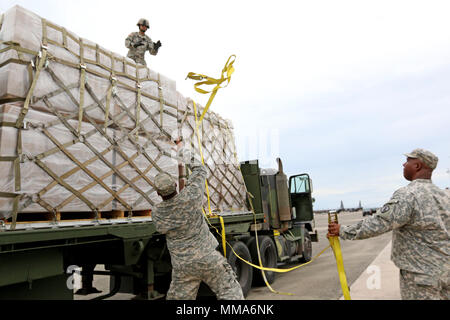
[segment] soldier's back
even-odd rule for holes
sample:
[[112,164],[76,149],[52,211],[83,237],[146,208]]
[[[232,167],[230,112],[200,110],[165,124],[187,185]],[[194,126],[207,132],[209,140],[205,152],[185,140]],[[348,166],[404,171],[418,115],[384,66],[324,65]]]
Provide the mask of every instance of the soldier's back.
[[191,194],[189,188],[185,188],[177,195],[173,198],[158,204],[154,213],[153,217],[157,231],[166,234],[167,245],[172,257],[172,263],[180,263],[194,259],[201,258],[208,254],[211,250],[215,250],[218,245],[217,241],[210,231],[202,212],[201,200]]

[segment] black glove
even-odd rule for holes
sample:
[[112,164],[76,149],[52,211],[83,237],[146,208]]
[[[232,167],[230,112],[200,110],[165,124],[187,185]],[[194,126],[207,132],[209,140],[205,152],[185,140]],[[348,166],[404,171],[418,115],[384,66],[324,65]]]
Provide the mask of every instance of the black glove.
[[159,41],[154,44],[154,47],[157,51],[162,45],[162,43],[158,40]]
[[136,48],[139,46],[143,45],[143,42],[141,41],[138,42],[133,44],[133,47]]

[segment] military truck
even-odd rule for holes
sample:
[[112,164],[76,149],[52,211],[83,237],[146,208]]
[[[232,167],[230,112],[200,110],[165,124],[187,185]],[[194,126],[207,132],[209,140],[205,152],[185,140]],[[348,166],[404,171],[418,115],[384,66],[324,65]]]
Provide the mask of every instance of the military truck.
[[[14,230],[8,229],[8,220],[0,225],[0,299],[74,299],[73,276],[78,267],[82,270],[82,287],[77,293],[84,294],[95,292],[92,282],[95,275],[110,275],[110,291],[94,299],[105,299],[119,292],[136,294],[145,299],[162,298],[170,282],[170,257],[163,235],[157,233],[150,216],[134,216],[114,219],[70,220],[38,222],[19,222]],[[261,169],[257,160],[241,162],[241,169],[249,195],[246,199],[255,212],[226,212],[219,214],[223,217],[226,240],[240,257],[258,265],[256,242],[258,238],[262,265],[268,267],[275,267],[279,264],[311,260],[312,242],[318,239],[314,226],[312,202],[312,183],[308,174],[295,175],[288,179],[283,171],[281,160],[277,158],[279,170]],[[262,273],[236,257],[228,247],[227,258],[237,275],[245,296],[253,285],[263,285]],[[221,224],[218,216],[209,219],[213,232],[221,243]],[[274,272],[265,272],[267,280],[271,284],[275,278]],[[105,271],[94,270],[96,265],[105,265]]]

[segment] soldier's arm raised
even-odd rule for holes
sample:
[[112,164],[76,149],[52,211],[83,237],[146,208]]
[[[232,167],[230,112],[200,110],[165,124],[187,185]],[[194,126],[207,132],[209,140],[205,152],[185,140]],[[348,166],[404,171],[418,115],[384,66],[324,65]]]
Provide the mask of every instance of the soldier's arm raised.
[[191,192],[192,192],[198,196],[202,197],[205,189],[205,182],[207,174],[206,168],[199,162],[197,161],[193,161],[195,162],[192,162],[188,165],[192,171],[186,184],[186,189],[188,189],[190,193]]
[[371,238],[401,227],[408,223],[411,219],[412,215],[412,208],[406,197],[399,194],[394,193],[393,197],[380,209],[377,210],[376,214],[365,219],[356,224],[348,226],[340,226],[339,236],[345,240],[357,240]]

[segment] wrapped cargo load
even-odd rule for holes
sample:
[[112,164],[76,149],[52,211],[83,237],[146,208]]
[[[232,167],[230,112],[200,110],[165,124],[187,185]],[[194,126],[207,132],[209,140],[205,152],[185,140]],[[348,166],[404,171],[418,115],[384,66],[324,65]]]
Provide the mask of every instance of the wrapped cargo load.
[[[52,212],[52,208],[58,208],[62,202],[73,194],[70,190],[79,190],[93,182],[92,178],[81,170],[71,171],[78,166],[69,158],[63,155],[63,151],[54,145],[52,139],[65,146],[66,151],[76,155],[77,160],[84,164],[95,155],[82,143],[74,141],[72,133],[59,122],[57,117],[31,109],[26,116],[28,123],[26,130],[21,130],[21,148],[20,171],[16,172],[14,162],[4,161],[0,167],[0,174],[1,178],[0,191],[7,193],[15,193],[15,183],[20,183],[20,188],[17,192],[23,195],[19,204],[22,212],[48,211]],[[15,123],[22,108],[22,103],[6,104],[0,106],[0,121],[2,125],[0,129],[0,157],[15,157],[17,150],[18,129],[12,126],[4,126],[8,123]],[[100,205],[106,198],[108,194],[100,185],[96,184],[82,193],[83,197],[94,206]],[[60,208],[69,211],[88,211],[92,210],[84,202],[77,198]],[[109,170],[105,164],[97,160],[89,163],[86,167],[96,176],[101,177]],[[86,139],[93,146],[100,149],[107,142],[99,133],[95,132]],[[0,198],[0,217],[12,212],[12,199]],[[83,122],[82,129],[83,134],[92,131],[93,127]],[[68,188],[56,183],[52,175],[59,177]],[[103,155],[108,161],[112,161],[112,149]],[[104,184],[111,185],[111,176],[103,179]],[[76,127],[77,122],[69,119],[68,123]],[[104,209],[111,210],[111,204]],[[31,199],[35,195],[39,195],[39,198]],[[26,205],[27,200],[32,200]],[[72,175],[66,174],[72,171]],[[15,175],[20,172],[20,176]]]
[[[178,93],[174,81],[127,58],[111,52],[56,25],[19,6],[15,6],[0,16],[0,218],[14,223],[21,214],[24,221],[33,221],[32,214],[44,213],[38,219],[59,220],[88,218],[86,219],[147,215],[161,199],[154,190],[154,176],[164,171],[180,181],[182,164],[175,141],[181,139],[199,159],[198,141],[195,132],[195,120],[192,101]],[[200,128],[207,170],[211,206],[214,212],[246,211],[245,186],[237,161],[231,123],[212,112],[208,112]]]
[[[20,147],[19,170],[14,161],[5,161],[0,168],[0,193],[13,194],[19,195],[18,212],[102,212],[114,210],[137,211],[150,209],[160,201],[153,187],[152,181],[158,172],[167,172],[177,179],[178,173],[178,162],[172,158],[174,144],[167,140],[162,139],[129,138],[129,132],[124,133],[118,130],[108,128],[104,131],[100,126],[82,122],[80,139],[73,137],[79,122],[30,109],[25,118],[26,128],[20,130]],[[18,134],[19,129],[10,124],[14,124],[22,109],[24,103],[17,102],[13,104],[4,104],[0,106],[0,158],[5,160],[17,158]],[[0,198],[0,217],[8,218],[13,210],[14,198],[8,197]],[[20,190],[15,189],[20,185]]]

